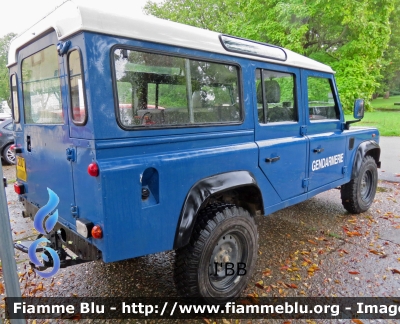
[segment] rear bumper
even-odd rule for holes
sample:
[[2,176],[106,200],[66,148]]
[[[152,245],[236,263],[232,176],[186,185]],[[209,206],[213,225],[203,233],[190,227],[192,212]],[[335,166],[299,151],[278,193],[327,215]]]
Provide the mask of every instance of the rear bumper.
[[[61,252],[62,250],[67,249],[74,253],[77,257],[75,262],[65,262],[69,259],[61,258],[61,264],[64,261],[67,266],[89,261],[102,260],[102,252],[88,240],[84,238],[68,227],[60,223],[57,223],[51,232],[46,235],[47,239],[52,243],[47,244],[53,249],[60,252],[59,255],[67,255]],[[22,212],[23,217],[29,217],[33,220],[39,208],[26,200],[22,199],[24,207],[23,214]],[[23,248],[15,247],[24,252],[25,252]]]

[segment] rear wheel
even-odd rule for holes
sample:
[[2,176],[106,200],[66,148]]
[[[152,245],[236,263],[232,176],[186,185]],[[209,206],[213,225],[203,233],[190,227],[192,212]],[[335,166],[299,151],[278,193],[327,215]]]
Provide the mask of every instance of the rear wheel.
[[216,303],[226,302],[238,296],[245,287],[253,272],[257,258],[258,242],[257,228],[254,220],[246,210],[232,205],[221,204],[217,205],[210,205],[199,213],[197,222],[190,243],[186,246],[176,251],[175,280],[178,289],[184,296],[197,297],[202,297],[211,302]]
[[375,196],[378,178],[377,167],[374,159],[370,156],[365,156],[363,160],[357,177],[353,179],[348,183],[341,186],[341,197],[344,208],[350,212],[356,214],[364,212],[369,209],[373,202]]
[[11,164],[15,164],[15,154],[12,149],[11,151],[11,145],[13,144],[9,144],[4,148],[3,153],[3,157],[6,163]]

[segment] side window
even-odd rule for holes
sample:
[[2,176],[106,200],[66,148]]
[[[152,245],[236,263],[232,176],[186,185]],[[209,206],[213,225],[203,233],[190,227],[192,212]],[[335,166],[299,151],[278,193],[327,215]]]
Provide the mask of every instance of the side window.
[[330,119],[340,119],[339,111],[333,95],[331,82],[330,79],[310,76],[307,80],[308,88],[308,101],[309,117],[310,121],[314,121]]
[[126,127],[177,126],[194,125],[216,123],[229,123],[241,121],[241,108],[238,93],[238,67],[231,65],[202,61],[185,58],[141,52],[124,49],[115,49],[114,54],[115,79],[117,94],[117,111],[120,124]]
[[85,104],[85,100],[83,82],[83,78],[81,64],[81,59],[80,54],[78,50],[74,50],[68,54],[69,83],[70,95],[70,101],[72,113],[72,119],[75,124],[82,125],[86,122],[87,112]]
[[56,46],[52,45],[26,58],[22,62],[22,81],[25,119],[25,123],[30,124],[63,124],[62,104],[59,73],[58,56]]
[[11,77],[10,84],[11,82],[11,94],[12,108],[13,118],[16,123],[18,123],[20,119],[19,116],[19,103],[18,99],[17,82],[16,76],[14,73]]
[[10,123],[5,126],[4,125],[4,129],[6,129],[12,131],[13,129],[13,123],[12,122]]
[[295,93],[295,78],[294,74],[268,70],[256,69],[256,76],[257,102],[258,120],[260,124],[279,122],[289,122],[298,121],[298,118]]

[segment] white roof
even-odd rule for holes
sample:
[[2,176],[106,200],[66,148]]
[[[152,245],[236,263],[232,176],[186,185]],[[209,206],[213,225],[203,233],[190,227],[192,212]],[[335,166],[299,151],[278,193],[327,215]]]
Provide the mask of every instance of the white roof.
[[83,2],[82,0],[67,0],[37,23],[14,39],[9,47],[8,66],[15,64],[17,60],[17,51],[31,41],[52,30],[56,31],[59,40],[63,40],[80,31],[87,31],[166,44],[230,55],[235,56],[251,58],[267,62],[277,63],[297,67],[301,67],[324,72],[333,73],[332,69],[326,65],[286,49],[287,61],[281,62],[276,60],[238,53],[228,52],[221,44],[219,37],[220,33],[210,31],[157,18],[129,10],[127,1],[124,5],[115,5],[114,1]]

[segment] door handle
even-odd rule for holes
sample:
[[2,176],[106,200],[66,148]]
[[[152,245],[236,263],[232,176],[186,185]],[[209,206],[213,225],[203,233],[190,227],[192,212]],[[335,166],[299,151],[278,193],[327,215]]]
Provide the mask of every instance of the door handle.
[[320,153],[324,151],[324,149],[322,148],[316,148],[312,151],[315,153]]
[[279,156],[275,157],[267,158],[266,157],[265,162],[270,163],[275,162],[281,159],[280,158]]

